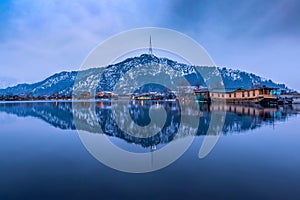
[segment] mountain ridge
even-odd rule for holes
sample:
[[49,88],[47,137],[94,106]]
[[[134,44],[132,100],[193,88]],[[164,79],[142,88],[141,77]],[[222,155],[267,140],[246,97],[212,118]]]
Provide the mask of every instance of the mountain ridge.
[[[4,89],[0,89],[0,95],[5,96],[38,97],[72,97],[73,88],[87,88],[91,90],[96,86],[96,91],[112,91],[117,82],[130,70],[136,67],[147,64],[152,64],[163,65],[164,69],[162,70],[169,70],[168,67],[173,70],[180,72],[189,82],[193,86],[199,85],[205,87],[206,85],[203,77],[197,72],[209,67],[205,66],[193,66],[177,62],[167,58],[160,58],[153,55],[145,54],[140,55],[140,56],[128,58],[118,63],[109,65],[107,67],[93,68],[76,71],[65,71],[56,73],[41,81],[32,84],[24,83],[12,87],[8,87]],[[290,92],[296,91],[285,86],[285,84],[279,84],[274,82],[270,79],[268,80],[257,75],[236,69],[231,69],[223,67],[215,67],[215,71],[212,71],[211,77],[212,76],[219,73],[223,80],[225,88],[251,88],[259,86],[263,86],[277,88]]]

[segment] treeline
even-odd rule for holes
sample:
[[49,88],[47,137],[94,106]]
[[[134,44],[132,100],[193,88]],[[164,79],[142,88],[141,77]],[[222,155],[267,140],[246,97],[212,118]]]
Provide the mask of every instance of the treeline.
[[41,100],[68,100],[73,98],[70,96],[53,95],[49,96],[33,96],[27,95],[23,96],[15,95],[0,95],[0,101],[24,101]]

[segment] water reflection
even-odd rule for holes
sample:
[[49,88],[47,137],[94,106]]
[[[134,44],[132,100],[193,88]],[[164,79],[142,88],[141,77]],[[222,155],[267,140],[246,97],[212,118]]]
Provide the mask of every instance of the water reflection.
[[[132,101],[128,104],[125,102],[118,102],[118,113],[121,120],[121,124],[127,127],[131,133],[135,133],[135,135],[128,134],[120,128],[116,122],[115,115],[108,102],[106,106],[100,107],[97,106],[95,110],[97,116],[97,120],[100,125],[103,132],[108,135],[115,136],[136,144],[140,144],[144,147],[154,146],[160,144],[165,144],[173,140],[177,133],[179,128],[181,116],[180,117],[181,111],[178,102],[167,102],[142,101]],[[166,118],[162,128],[157,128],[161,126],[155,124],[152,126],[146,128],[141,131],[137,131],[135,124],[140,126],[144,126],[148,125],[151,121],[149,114],[151,106],[154,109],[163,108],[166,112]],[[164,117],[161,115],[156,115],[156,121],[164,121]],[[148,134],[148,132],[157,133],[152,136],[144,138],[143,136]],[[128,108],[130,117],[127,117],[126,112]],[[93,105],[91,105],[90,109],[93,109]],[[75,118],[77,115],[75,113]],[[159,105],[160,107],[156,107]]]
[[[225,134],[233,134],[243,132],[263,126],[273,124],[278,121],[285,121],[288,117],[298,114],[300,110],[299,106],[293,105],[278,107],[262,107],[258,105],[225,105],[215,104],[211,105],[207,104],[191,104],[187,102],[181,102],[180,107],[178,102],[142,101],[131,101],[129,104],[125,102],[113,102],[118,104],[123,110],[129,112],[131,119],[126,118],[122,118],[122,112],[120,113],[124,124],[131,128],[133,123],[142,126],[148,125],[151,121],[149,115],[150,108],[154,109],[159,108],[163,108],[167,113],[166,121],[162,129],[156,134],[148,138],[135,137],[126,133],[119,128],[116,122],[112,107],[112,101],[104,101],[100,102],[79,102],[75,103],[76,109],[72,111],[72,102],[28,102],[0,103],[0,112],[4,112],[22,117],[35,117],[43,120],[53,126],[62,129],[76,129],[74,122],[75,117],[80,123],[80,129],[92,133],[98,133],[97,128],[100,124],[103,133],[112,136],[120,138],[130,143],[140,144],[143,147],[149,147],[161,144],[166,144],[174,139],[187,136],[190,132],[177,132],[181,122],[181,115],[188,117],[198,116],[200,117],[197,135],[206,135],[211,119],[212,112],[226,111],[226,118],[222,133]],[[189,127],[189,124],[182,124],[182,126]]]

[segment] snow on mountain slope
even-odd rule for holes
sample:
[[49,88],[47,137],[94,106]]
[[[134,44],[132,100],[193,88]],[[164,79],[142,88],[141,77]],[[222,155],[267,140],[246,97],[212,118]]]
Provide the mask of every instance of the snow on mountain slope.
[[[72,96],[73,87],[78,91],[113,91],[114,87],[123,76],[132,69],[138,69],[139,66],[144,65],[157,65],[161,66],[158,71],[150,70],[146,73],[151,73],[151,75],[157,75],[161,73],[171,73],[171,69],[180,72],[180,74],[186,78],[191,85],[195,85],[206,86],[205,82],[216,75],[220,74],[223,79],[224,84],[226,88],[249,88],[257,86],[263,86],[280,88],[290,90],[283,84],[278,84],[260,77],[254,74],[238,70],[234,70],[225,68],[215,68],[205,75],[207,76],[203,78],[199,72],[204,71],[209,67],[201,66],[192,66],[184,64],[165,58],[159,58],[153,55],[143,54],[137,57],[129,58],[117,64],[107,66],[106,68],[93,68],[81,71],[63,72],[55,74],[44,80],[33,84],[20,84],[13,87],[9,87],[5,89],[0,89],[0,95],[4,96],[7,95],[30,96],[34,97],[45,96],[49,97],[54,95],[59,97],[68,96]],[[145,73],[141,71],[140,74]]]

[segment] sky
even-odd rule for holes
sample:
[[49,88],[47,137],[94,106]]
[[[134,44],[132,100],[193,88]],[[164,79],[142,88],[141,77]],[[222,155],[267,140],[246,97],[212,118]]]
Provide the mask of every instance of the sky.
[[85,58],[94,47],[108,38],[123,31],[135,28],[148,27],[159,27],[172,29],[184,33],[195,40],[206,49],[214,61],[218,66],[247,71],[286,85],[300,91],[299,73],[300,69],[300,1],[296,0],[196,0],[155,0],[151,1],[143,0],[116,0],[112,1],[104,0],[50,0],[20,0],[16,1],[0,0],[0,87],[24,82],[31,83],[40,81],[53,74],[62,71],[78,70]]

